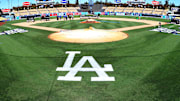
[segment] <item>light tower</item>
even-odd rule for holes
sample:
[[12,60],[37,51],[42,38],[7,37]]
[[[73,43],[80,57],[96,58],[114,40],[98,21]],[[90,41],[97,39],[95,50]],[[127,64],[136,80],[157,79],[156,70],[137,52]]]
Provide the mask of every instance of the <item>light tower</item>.
[[76,0],[76,5],[79,5],[79,0]]
[[89,0],[90,12],[91,14],[93,12],[92,8],[93,4],[93,0]]

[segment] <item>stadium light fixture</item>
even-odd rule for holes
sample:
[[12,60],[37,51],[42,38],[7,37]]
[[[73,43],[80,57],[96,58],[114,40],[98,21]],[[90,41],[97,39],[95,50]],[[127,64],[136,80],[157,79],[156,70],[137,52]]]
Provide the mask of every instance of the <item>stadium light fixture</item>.
[[9,0],[8,1],[8,9],[10,9],[10,7]]

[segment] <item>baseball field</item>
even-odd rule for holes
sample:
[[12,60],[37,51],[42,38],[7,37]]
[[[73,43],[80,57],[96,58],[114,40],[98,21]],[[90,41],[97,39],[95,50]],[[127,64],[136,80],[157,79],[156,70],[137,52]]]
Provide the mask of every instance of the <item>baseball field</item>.
[[[28,23],[24,20],[14,21],[8,22],[0,27],[0,32],[17,28],[21,28],[29,31],[29,32],[10,35],[0,35],[0,101],[180,101],[180,36],[158,32],[149,31],[158,27],[159,20],[163,23],[162,27],[179,30],[180,25],[166,24],[169,20],[142,17],[141,20],[137,20],[136,17],[132,17],[102,16],[101,18],[96,20],[102,22],[98,24],[80,24],[80,22],[85,20],[77,18],[70,21],[57,21],[54,19],[48,22],[35,20],[37,21],[34,23]],[[57,67],[62,67],[67,59],[66,51],[81,51],[81,54],[76,55],[72,64],[72,68],[83,56],[93,56],[95,60],[99,63],[102,68],[106,64],[111,64],[114,70],[110,72],[106,72],[110,77],[115,77],[115,81],[109,81],[99,82],[91,81],[91,77],[95,77],[97,76],[96,72],[78,72],[75,76],[82,76],[82,81],[63,81],[57,80],[58,76],[65,76],[69,71],[56,71]],[[126,34],[129,36],[122,40],[109,42],[91,43],[84,43],[59,41],[55,41],[48,38],[48,36],[61,30],[67,30],[88,29],[90,26],[96,29],[107,30],[115,30]],[[82,67],[92,67],[88,62]]]

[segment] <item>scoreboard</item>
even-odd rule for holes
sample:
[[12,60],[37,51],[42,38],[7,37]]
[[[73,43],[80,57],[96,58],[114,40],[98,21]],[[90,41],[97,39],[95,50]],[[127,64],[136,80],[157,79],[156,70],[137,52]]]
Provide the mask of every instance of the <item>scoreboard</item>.
[[63,4],[66,4],[67,2],[67,0],[61,0],[62,5]]
[[126,2],[129,4],[143,4],[143,6],[146,2],[146,0],[130,0]]
[[80,8],[84,10],[89,9],[89,5],[87,4],[81,4]]

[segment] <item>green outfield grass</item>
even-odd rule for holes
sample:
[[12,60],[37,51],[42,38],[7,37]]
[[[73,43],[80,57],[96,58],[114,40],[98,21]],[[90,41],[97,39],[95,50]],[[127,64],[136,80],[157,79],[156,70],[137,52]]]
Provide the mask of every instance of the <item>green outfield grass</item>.
[[[0,36],[0,101],[180,101],[180,46],[180,36],[149,31],[154,27],[128,31],[125,32],[129,34],[129,38],[124,40],[109,43],[87,44],[78,44],[58,42],[52,41],[46,37],[53,32],[35,29],[12,26],[11,24],[24,21],[25,20],[20,21],[6,22],[8,23],[0,27],[0,32],[10,29],[21,28],[29,30],[29,32],[27,33],[11,35],[6,35]],[[115,82],[90,82],[90,76],[96,76],[96,73],[92,72],[79,72],[77,76],[83,76],[82,82],[72,82],[56,81],[57,77],[66,75],[67,72],[56,72],[56,67],[62,67],[67,56],[65,53],[67,51],[81,51],[81,54],[76,57],[73,65],[77,63],[82,56],[93,56],[102,67],[105,64],[112,64],[115,72],[108,72],[109,76],[114,76],[116,80]],[[169,27],[178,29],[179,26],[175,25],[165,25],[162,27]],[[73,28],[69,20],[68,22],[64,22],[67,27],[73,29]],[[88,62],[85,66],[89,66]],[[105,27],[102,24],[101,27]]]
[[37,26],[53,27],[54,28],[70,29],[82,29],[91,27],[91,26],[98,29],[111,29],[120,28],[133,26],[142,25],[146,25],[145,23],[131,22],[127,21],[123,21],[109,20],[96,20],[101,22],[102,23],[90,24],[85,24],[79,23],[86,20],[70,20],[68,21],[61,21],[51,22],[47,22],[35,24]]
[[[170,19],[163,19],[159,18],[147,17],[140,17],[140,19],[145,20],[150,20],[157,21],[166,22],[170,22]],[[109,17],[114,18],[112,17],[117,18],[124,18],[137,19],[139,17],[137,16],[112,16],[102,15],[99,17]]]

